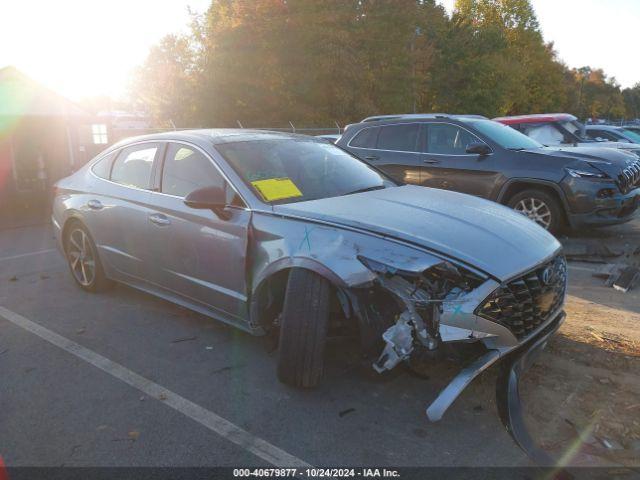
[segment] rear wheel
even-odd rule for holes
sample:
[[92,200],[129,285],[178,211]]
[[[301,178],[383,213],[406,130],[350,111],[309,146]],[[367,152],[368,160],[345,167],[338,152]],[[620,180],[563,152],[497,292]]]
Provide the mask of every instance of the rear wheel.
[[112,282],[105,276],[103,268],[97,253],[97,249],[86,228],[77,221],[69,228],[65,238],[65,251],[69,268],[76,283],[83,289],[90,292],[98,292],[103,291],[110,287]]
[[302,269],[293,269],[289,274],[280,328],[277,374],[280,381],[288,385],[307,388],[317,386],[322,378],[324,362],[324,353],[329,321],[330,308],[330,285],[327,280],[311,271]]
[[551,232],[557,232],[560,228],[562,224],[562,210],[557,200],[552,196],[544,191],[531,189],[521,192],[515,195],[509,200],[508,205],[516,211],[528,217],[542,227]]

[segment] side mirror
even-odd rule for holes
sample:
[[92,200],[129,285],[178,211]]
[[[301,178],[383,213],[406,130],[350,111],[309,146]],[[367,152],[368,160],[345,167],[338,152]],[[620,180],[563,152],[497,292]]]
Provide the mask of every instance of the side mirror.
[[220,219],[227,219],[228,215],[226,211],[226,195],[223,189],[217,186],[210,186],[195,190],[185,197],[184,202],[187,206],[196,209],[205,209],[212,210]]
[[473,154],[477,154],[483,156],[491,154],[492,152],[491,148],[487,144],[483,143],[470,143],[466,149],[466,153]]

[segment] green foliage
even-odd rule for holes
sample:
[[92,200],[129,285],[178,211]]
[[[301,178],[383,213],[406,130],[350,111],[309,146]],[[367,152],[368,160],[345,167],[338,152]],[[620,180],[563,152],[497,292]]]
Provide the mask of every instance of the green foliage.
[[372,114],[441,111],[455,113],[475,113],[490,116],[567,110],[581,116],[637,116],[640,109],[640,85],[622,92],[616,82],[601,71],[588,69],[570,70],[558,60],[551,44],[545,44],[530,0],[458,0],[451,18],[432,0],[228,0],[213,0],[207,12],[194,20],[189,37],[167,36],[154,48],[136,74],[133,86],[134,98],[162,122],[172,122],[179,126],[236,126],[239,120],[245,126],[286,126],[291,119],[297,124],[320,125],[346,124]]

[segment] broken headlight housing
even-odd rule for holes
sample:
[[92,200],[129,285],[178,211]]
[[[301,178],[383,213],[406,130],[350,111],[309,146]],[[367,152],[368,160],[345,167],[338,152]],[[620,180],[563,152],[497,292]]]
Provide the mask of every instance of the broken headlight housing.
[[441,341],[439,331],[443,303],[460,294],[471,291],[483,283],[485,279],[465,268],[444,260],[433,263],[422,271],[413,271],[401,270],[372,259],[364,257],[357,257],[368,269],[377,274],[376,282],[377,286],[387,292],[395,302],[396,320],[382,335],[386,347],[373,367],[379,372],[393,368],[400,362],[409,358],[415,347],[432,351],[437,349]]

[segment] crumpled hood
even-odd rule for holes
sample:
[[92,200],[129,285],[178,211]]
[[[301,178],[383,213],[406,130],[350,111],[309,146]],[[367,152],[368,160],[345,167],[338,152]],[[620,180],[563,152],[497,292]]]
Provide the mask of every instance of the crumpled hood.
[[605,173],[613,179],[616,179],[622,170],[640,159],[639,157],[624,150],[608,148],[597,147],[546,147],[541,149],[531,150],[527,150],[527,152],[541,155],[546,155],[575,161],[565,166],[579,168],[581,162],[585,162],[597,169]]
[[550,234],[529,219],[500,204],[455,192],[408,185],[404,186],[318,200],[274,206],[274,211],[279,214],[308,218],[362,229],[415,244],[419,246],[467,263],[503,281],[530,269],[552,255],[560,248],[560,243]]

